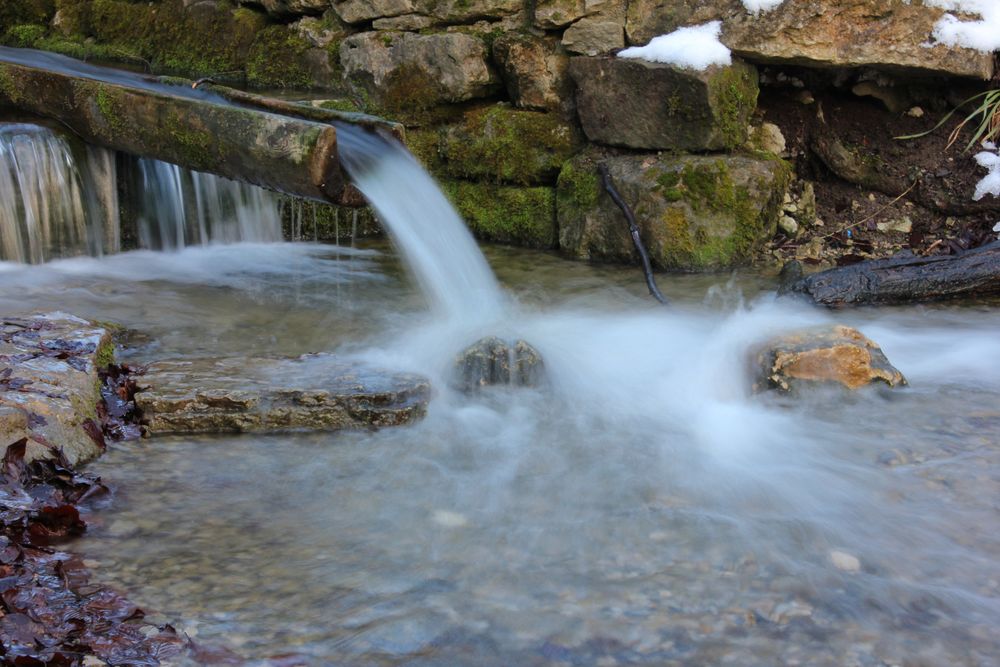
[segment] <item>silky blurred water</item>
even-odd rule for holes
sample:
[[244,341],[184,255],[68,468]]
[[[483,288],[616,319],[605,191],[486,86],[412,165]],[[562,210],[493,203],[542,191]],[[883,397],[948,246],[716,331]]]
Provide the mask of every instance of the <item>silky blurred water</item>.
[[[209,354],[291,355],[324,350],[430,376],[436,390],[427,419],[415,426],[374,432],[156,439],[116,446],[92,468],[115,485],[116,493],[76,549],[159,620],[176,623],[199,642],[225,646],[255,663],[283,654],[314,665],[590,665],[633,664],[994,665],[1000,621],[1000,340],[996,305],[942,305],[835,312],[774,299],[770,280],[754,276],[661,276],[661,287],[676,305],[662,309],[646,295],[637,269],[590,266],[535,252],[486,249],[509,301],[502,318],[467,321],[436,318],[384,244],[352,249],[301,244],[194,247],[175,254],[136,253],[60,261],[37,267],[0,265],[0,310],[61,308],[131,326],[126,359]],[[832,320],[855,326],[878,342],[911,385],[896,391],[822,392],[797,400],[751,395],[747,350],[776,332]],[[539,390],[498,389],[470,397],[451,392],[445,379],[456,351],[486,332],[521,337],[539,348],[550,382]]]

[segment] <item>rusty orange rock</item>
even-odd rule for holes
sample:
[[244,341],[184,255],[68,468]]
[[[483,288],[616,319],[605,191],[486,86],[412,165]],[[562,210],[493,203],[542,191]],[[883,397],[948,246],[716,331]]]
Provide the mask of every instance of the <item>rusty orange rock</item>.
[[757,375],[754,385],[754,391],[772,389],[787,392],[799,387],[814,384],[838,384],[850,390],[877,383],[883,383],[891,387],[907,385],[906,378],[888,360],[879,346],[855,329],[840,324],[794,332],[771,340],[755,354]]

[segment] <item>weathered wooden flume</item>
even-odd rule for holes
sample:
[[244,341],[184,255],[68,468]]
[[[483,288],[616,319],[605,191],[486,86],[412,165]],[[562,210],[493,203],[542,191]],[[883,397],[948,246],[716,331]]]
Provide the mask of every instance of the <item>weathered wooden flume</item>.
[[257,185],[302,198],[352,206],[363,205],[363,198],[349,183],[339,161],[337,131],[332,122],[357,126],[402,138],[402,126],[373,116],[325,110],[248,93],[213,84],[194,86],[185,79],[148,76],[100,67],[62,56],[33,50],[0,47],[0,107],[57,121],[90,144],[155,159]]

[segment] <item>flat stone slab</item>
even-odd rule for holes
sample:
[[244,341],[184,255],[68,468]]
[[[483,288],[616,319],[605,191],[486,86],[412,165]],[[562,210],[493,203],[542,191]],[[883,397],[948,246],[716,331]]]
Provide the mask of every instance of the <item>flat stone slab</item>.
[[138,380],[141,390],[134,396],[152,435],[176,433],[247,432],[350,429],[404,425],[425,416],[431,387],[425,378],[412,374],[385,371],[342,360],[330,355],[318,354],[291,359],[234,357],[164,360],[152,363]]
[[109,330],[66,313],[55,312],[23,318],[0,317],[0,448],[23,438],[28,440],[26,460],[46,458],[53,449],[61,449],[72,465],[98,457],[103,447],[90,433],[100,436],[96,407],[100,399],[98,367],[111,361],[113,349]]

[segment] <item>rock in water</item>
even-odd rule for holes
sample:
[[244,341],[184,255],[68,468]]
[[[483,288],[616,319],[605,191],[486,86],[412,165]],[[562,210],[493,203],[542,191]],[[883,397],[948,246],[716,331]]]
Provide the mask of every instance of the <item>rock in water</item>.
[[56,312],[24,318],[0,317],[0,448],[22,438],[28,439],[26,460],[50,458],[53,449],[61,449],[69,462],[74,465],[96,458],[103,449],[96,406],[101,399],[98,369],[113,360],[113,345],[110,331],[106,328],[65,313]]
[[853,328],[839,325],[814,328],[786,334],[767,343],[754,356],[757,376],[754,385],[755,392],[770,389],[786,392],[805,386],[834,383],[852,390],[875,383],[884,383],[891,387],[907,385],[905,378],[888,360],[878,345]]
[[255,359],[239,358],[165,360],[151,364],[139,382],[145,387],[135,396],[152,435],[169,433],[310,430],[328,430],[402,425],[417,420],[425,414],[430,392],[428,381],[416,375],[381,371],[343,362],[328,355],[308,355],[295,359]]
[[511,344],[497,337],[487,337],[478,341],[459,354],[455,364],[456,385],[463,391],[473,391],[486,386],[504,385],[530,387],[540,386],[544,376],[544,367],[541,356],[531,345],[520,339]]

